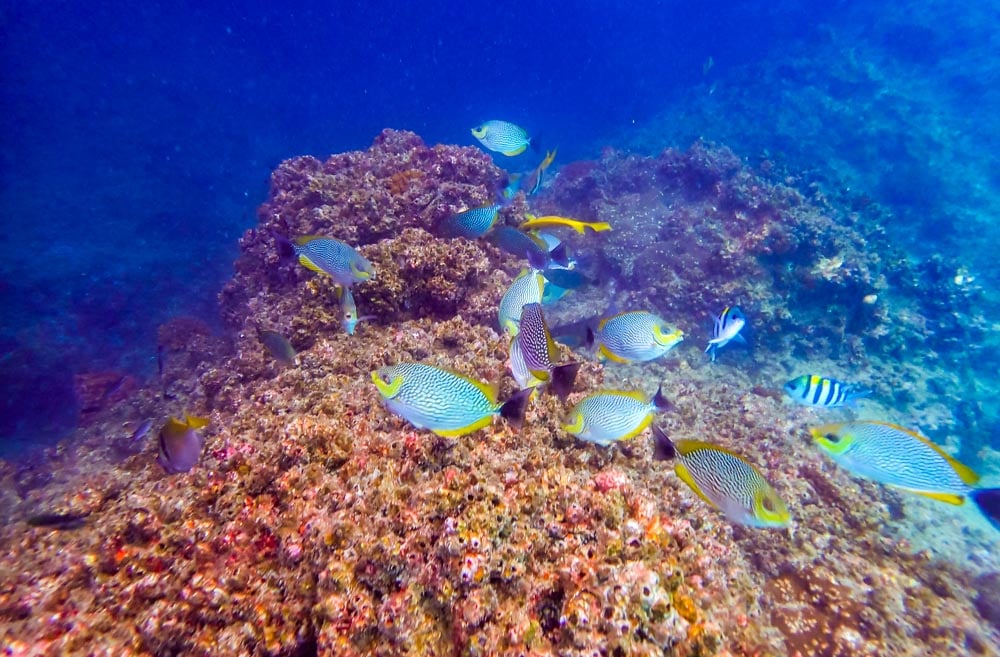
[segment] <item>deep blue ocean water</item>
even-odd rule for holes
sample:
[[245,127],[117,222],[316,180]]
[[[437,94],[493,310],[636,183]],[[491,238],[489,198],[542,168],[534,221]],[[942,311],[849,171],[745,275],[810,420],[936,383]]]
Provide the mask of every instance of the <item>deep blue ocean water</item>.
[[[413,129],[429,142],[473,144],[469,128],[490,117],[514,120],[559,149],[560,163],[596,156],[604,144],[654,149],[688,145],[695,136],[721,139],[747,158],[770,146],[786,154],[787,165],[826,180],[847,179],[906,215],[925,252],[934,253],[933,236],[948,237],[952,252],[966,247],[961,238],[988,240],[997,188],[997,4],[953,7],[943,1],[858,7],[846,2],[758,2],[518,3],[298,3],[280,10],[272,3],[136,3],[128,5],[13,0],[0,8],[1,89],[0,205],[4,229],[0,235],[0,378],[5,393],[0,408],[0,455],[52,441],[74,425],[72,374],[113,368],[146,377],[155,373],[156,327],[171,316],[188,315],[215,322],[215,296],[231,270],[240,233],[255,224],[255,208],[266,198],[268,173],[285,157],[365,148],[383,127]],[[807,58],[811,44],[836,40],[839,53],[853,53],[899,78],[929,82],[904,111],[869,102],[883,91],[842,82],[838,66]],[[825,147],[842,159],[806,160],[817,130],[805,120],[799,135],[795,112],[759,86],[761,69],[782,80],[785,95],[819,88],[847,108],[848,119],[818,131]],[[740,110],[739,121],[719,121],[710,114],[685,111],[718,87],[720,101]],[[882,120],[881,145],[857,139],[858,127]],[[962,205],[964,185],[976,202],[952,223],[940,215]],[[930,163],[934,144],[943,141],[965,146]],[[865,167],[900,173],[870,180]],[[913,143],[931,145],[922,151],[906,148]]]

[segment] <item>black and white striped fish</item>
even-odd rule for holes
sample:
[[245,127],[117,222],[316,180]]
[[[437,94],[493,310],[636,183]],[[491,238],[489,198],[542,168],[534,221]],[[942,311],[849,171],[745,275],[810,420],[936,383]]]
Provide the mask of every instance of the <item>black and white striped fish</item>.
[[792,380],[785,384],[784,388],[787,394],[795,401],[800,404],[813,407],[832,408],[850,404],[858,399],[872,394],[871,390],[859,388],[831,378],[814,375],[803,375]]
[[717,351],[732,341],[745,343],[744,338],[739,334],[746,324],[746,318],[740,308],[735,306],[727,306],[714,321],[713,333],[705,352],[710,354],[711,362],[715,361]]

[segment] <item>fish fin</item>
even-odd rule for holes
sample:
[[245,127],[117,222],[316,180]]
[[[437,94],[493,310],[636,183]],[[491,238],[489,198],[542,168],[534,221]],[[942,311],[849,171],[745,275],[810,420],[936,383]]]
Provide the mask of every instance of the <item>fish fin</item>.
[[679,454],[685,456],[700,450],[709,450],[726,454],[738,460],[751,467],[754,467],[744,457],[726,448],[708,442],[692,440],[675,441],[675,446]]
[[663,430],[653,423],[651,430],[653,437],[654,460],[673,460],[677,454],[673,443]]
[[305,255],[300,253],[298,257],[298,260],[301,265],[317,273],[324,274],[325,272],[314,263]]
[[550,383],[552,391],[560,400],[565,402],[568,396],[571,391],[581,364],[575,362],[558,366],[552,369]]
[[601,344],[599,350],[600,354],[604,359],[619,363],[629,363],[628,359],[623,358],[614,354],[605,347],[605,345]]
[[509,156],[516,156],[524,152],[527,147],[527,143],[514,150],[508,151],[503,152],[504,155]]
[[960,495],[947,493],[922,491],[899,487],[898,488],[938,501],[958,506],[964,504],[964,497]]
[[568,266],[569,258],[566,245],[561,243],[549,252],[549,258],[551,262],[564,267]]
[[499,409],[499,414],[516,430],[522,426],[527,405],[536,388],[530,387],[518,391],[505,401]]
[[707,503],[714,508],[718,508],[716,504],[705,495],[695,481],[689,470],[683,464],[678,462],[675,466],[675,471],[679,478],[694,492]]
[[189,414],[185,414],[186,422],[186,426],[192,429],[199,429],[203,428],[209,424],[211,420],[209,418],[198,416],[193,416]]
[[335,285],[334,289],[334,293],[338,301],[342,300],[344,295],[345,287],[340,285]]
[[960,477],[963,482],[970,486],[974,486],[980,480],[980,476],[969,467],[957,460],[929,439],[916,432],[895,424],[878,422],[877,424],[882,424],[906,433],[922,442],[931,448],[944,458]]
[[662,391],[662,385],[661,383],[652,400],[654,405],[658,410],[667,411],[671,411],[675,410],[674,404],[666,398]]
[[551,165],[555,158],[557,153],[557,148],[546,152],[546,156],[540,164],[538,168],[540,172],[545,170]]
[[589,228],[596,233],[613,230],[609,222],[593,222],[589,223],[583,222],[581,225],[582,227],[580,231],[582,233],[586,233],[585,229]]
[[1000,530],[1000,488],[992,488],[973,491],[969,496],[994,527]]
[[634,429],[617,440],[624,441],[629,440],[637,436],[641,433],[648,427],[651,425],[653,418],[653,413],[648,413],[641,423]]
[[304,235],[293,239],[294,244],[301,246],[305,245],[312,241],[324,237],[319,235]]
[[433,433],[443,437],[452,438],[456,438],[474,432],[491,424],[493,418],[492,414],[487,416],[461,428],[456,429],[438,430],[432,429]]

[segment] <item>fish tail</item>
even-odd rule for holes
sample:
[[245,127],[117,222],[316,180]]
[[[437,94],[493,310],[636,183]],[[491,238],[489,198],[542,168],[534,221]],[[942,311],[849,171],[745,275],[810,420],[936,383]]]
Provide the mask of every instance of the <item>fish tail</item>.
[[560,400],[565,401],[571,391],[581,364],[574,362],[558,366],[552,369],[550,381],[551,390]]
[[673,443],[663,430],[654,424],[651,427],[651,429],[654,440],[654,460],[673,460],[676,456],[676,449]]
[[662,389],[662,385],[661,383],[653,399],[653,403],[657,410],[669,411],[674,409],[674,405],[663,394]]
[[971,493],[970,497],[981,511],[991,523],[995,527],[1000,531],[1000,488],[990,488],[986,489],[977,490]]
[[287,258],[295,255],[296,251],[295,245],[287,238],[275,232],[271,233],[275,241],[278,249],[279,256],[283,258]]
[[528,138],[528,143],[531,149],[535,153],[541,153],[541,133],[537,133],[532,137]]
[[568,267],[569,263],[569,258],[565,243],[561,243],[551,251],[550,251],[548,256],[551,262],[564,267]]
[[850,387],[846,392],[846,403],[850,405],[857,401],[857,400],[871,396],[875,392],[871,389]]
[[594,346],[596,339],[596,335],[592,328],[588,326],[586,329],[585,345],[589,348]]
[[522,426],[525,412],[535,387],[529,387],[518,391],[504,402],[499,411],[501,417],[508,421],[515,430]]

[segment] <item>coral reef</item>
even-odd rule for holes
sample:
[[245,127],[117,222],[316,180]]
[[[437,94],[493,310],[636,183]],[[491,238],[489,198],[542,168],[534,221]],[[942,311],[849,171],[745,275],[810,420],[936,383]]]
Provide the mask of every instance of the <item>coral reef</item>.
[[[607,152],[599,161],[566,165],[537,200],[539,211],[612,222],[613,233],[570,238],[604,283],[616,279],[621,302],[647,306],[682,326],[692,339],[653,364],[603,367],[584,354],[576,389],[565,405],[551,394],[534,401],[519,432],[501,422],[456,440],[417,430],[385,410],[368,374],[382,365],[416,359],[499,384],[502,398],[514,388],[504,368],[509,346],[496,327],[495,306],[519,264],[483,241],[436,239],[437,221],[487,198],[500,173],[477,150],[425,145],[413,134],[385,131],[368,151],[285,162],[277,170],[257,228],[243,236],[236,273],[219,298],[228,333],[219,338],[198,322],[180,319],[161,328],[164,380],[137,389],[116,405],[99,408],[74,436],[31,465],[0,464],[4,524],[0,530],[0,639],[9,655],[803,655],[898,655],[997,654],[1000,630],[989,624],[994,600],[975,591],[972,580],[997,571],[997,536],[933,506],[939,531],[953,532],[971,557],[961,568],[914,547],[886,528],[932,504],[852,479],[810,446],[804,428],[819,417],[813,409],[784,406],[778,393],[798,352],[807,351],[836,374],[846,361],[859,363],[858,383],[879,382],[873,401],[891,419],[928,410],[918,369],[880,358],[912,335],[913,326],[877,314],[844,321],[874,289],[883,303],[921,303],[910,289],[888,290],[880,278],[920,278],[872,236],[791,189],[761,181],[727,151],[705,145],[648,159]],[[795,522],[787,532],[736,527],[692,493],[665,463],[657,462],[645,437],[605,449],[576,441],[558,428],[566,412],[583,394],[603,386],[654,389],[658,381],[677,408],[656,420],[671,435],[706,439],[748,455],[788,503]],[[361,313],[377,315],[350,337],[341,330],[330,282],[280,257],[276,238],[316,233],[348,240],[376,265],[376,280],[355,287]],[[128,438],[141,421],[184,411],[211,417],[201,463],[188,473],[167,476],[155,462],[155,430],[138,446]],[[728,347],[710,367],[703,352],[701,319],[738,300],[761,334],[753,354]],[[256,340],[254,325],[281,330],[299,351],[299,366],[279,366]],[[570,321],[604,310],[609,287],[572,294],[552,313]],[[24,522],[36,512],[87,513],[82,527],[64,530]],[[934,416],[941,436],[954,436],[959,420],[946,411]],[[520,196],[503,218],[514,223],[525,208]],[[888,387],[911,394],[898,402]]]

